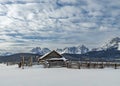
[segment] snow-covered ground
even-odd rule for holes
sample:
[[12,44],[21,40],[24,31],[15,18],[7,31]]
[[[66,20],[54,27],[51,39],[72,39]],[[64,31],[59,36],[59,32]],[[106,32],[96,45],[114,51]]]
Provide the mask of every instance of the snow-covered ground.
[[29,68],[21,69],[17,68],[17,65],[13,66],[8,66],[1,64],[0,65],[0,86],[120,86],[120,69],[115,69],[111,68],[107,69],[76,69],[58,68],[42,68],[39,66],[35,66],[31,68]]

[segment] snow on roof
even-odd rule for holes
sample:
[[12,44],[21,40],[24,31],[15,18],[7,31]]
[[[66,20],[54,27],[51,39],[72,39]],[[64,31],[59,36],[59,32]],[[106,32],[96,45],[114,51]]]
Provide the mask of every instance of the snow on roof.
[[50,52],[47,53],[40,57],[40,59],[41,59],[48,55]]
[[[47,53],[40,57],[39,59],[42,59],[48,55],[53,52],[55,52],[62,56],[62,58],[56,58],[57,60],[60,59],[61,59],[65,61],[68,60],[64,58],[66,57],[64,57],[60,54],[57,52],[53,50],[53,51]],[[53,59],[55,60],[55,58],[50,58]]]

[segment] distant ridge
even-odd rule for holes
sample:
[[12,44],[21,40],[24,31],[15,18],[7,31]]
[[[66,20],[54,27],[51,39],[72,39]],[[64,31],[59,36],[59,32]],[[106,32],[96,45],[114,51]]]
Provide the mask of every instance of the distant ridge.
[[38,58],[42,55],[37,54],[27,53],[16,53],[18,54],[14,54],[7,56],[0,56],[0,62],[20,62],[23,56],[24,57],[25,57],[26,60],[30,58],[31,57],[33,57],[33,61],[37,61],[37,57]]

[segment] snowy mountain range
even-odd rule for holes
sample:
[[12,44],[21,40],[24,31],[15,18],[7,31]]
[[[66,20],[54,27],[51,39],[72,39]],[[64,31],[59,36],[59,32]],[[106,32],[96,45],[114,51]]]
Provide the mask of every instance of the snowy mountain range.
[[[88,52],[89,50],[86,46],[82,45],[83,46],[79,46],[75,47],[76,46],[72,47],[66,47],[62,49],[58,49],[57,47],[56,51],[62,54],[64,53],[75,54],[83,54]],[[37,48],[33,48],[31,51],[32,53],[37,54],[44,55],[44,54],[49,52],[52,51],[48,48],[43,48],[43,49],[39,47],[35,47]]]
[[[114,38],[101,47],[95,48],[94,48],[91,50],[84,45],[79,46],[67,47],[66,47],[62,49],[57,48],[56,51],[62,54],[66,53],[71,54],[84,54],[90,51],[99,51],[113,49],[120,50],[120,38],[119,37],[115,37],[117,38]],[[37,54],[44,55],[44,54],[49,52],[52,51],[48,48],[43,48],[43,49],[39,47],[35,47],[37,48],[33,48],[31,51],[32,53]]]
[[82,45],[81,46],[73,47],[67,47],[63,49],[57,49],[56,51],[60,53],[64,53],[75,54],[83,54],[89,52],[89,50],[86,46]]
[[119,37],[115,37],[117,38],[114,38],[104,45],[104,46],[97,48],[92,49],[92,51],[99,51],[112,49],[120,50],[120,38]]

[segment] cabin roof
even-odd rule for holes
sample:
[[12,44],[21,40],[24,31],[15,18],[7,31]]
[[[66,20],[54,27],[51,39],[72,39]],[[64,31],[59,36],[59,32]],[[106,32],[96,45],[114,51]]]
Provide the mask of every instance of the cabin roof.
[[[39,58],[39,60],[46,60],[44,59],[56,60],[56,59],[59,60],[65,60],[63,61],[67,60],[60,54],[54,50],[46,54]],[[55,57],[51,55],[53,55],[57,56]]]

